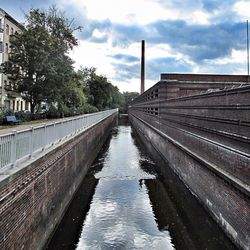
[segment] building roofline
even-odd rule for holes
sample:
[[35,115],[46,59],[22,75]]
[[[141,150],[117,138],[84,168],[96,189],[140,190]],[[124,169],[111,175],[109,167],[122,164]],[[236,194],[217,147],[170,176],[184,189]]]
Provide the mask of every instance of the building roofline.
[[0,7],[0,12],[2,12],[7,19],[8,19],[17,26],[21,29],[24,29],[24,26],[14,18],[10,15],[4,10],[1,8]]
[[248,75],[244,75],[222,74],[205,74],[187,73],[161,73],[160,80],[162,81],[167,80],[172,81],[170,80],[183,81],[192,81],[219,82],[248,82]]

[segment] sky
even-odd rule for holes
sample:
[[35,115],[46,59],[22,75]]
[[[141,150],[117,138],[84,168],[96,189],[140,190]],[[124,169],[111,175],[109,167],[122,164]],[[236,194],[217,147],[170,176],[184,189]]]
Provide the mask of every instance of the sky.
[[75,68],[86,67],[96,67],[98,74],[105,75],[112,84],[118,86],[121,92],[128,91],[140,91],[140,72],[141,40],[145,40],[146,71],[145,84],[146,90],[160,80],[160,73],[199,73],[222,74],[247,74],[247,57],[246,20],[250,20],[250,0],[104,0],[0,0],[0,7],[6,11],[18,21],[24,22],[24,14],[32,8],[48,9],[50,5],[56,5],[70,20],[74,19],[74,25],[83,27],[82,32],[76,32],[75,36],[79,39],[79,45],[70,52],[70,56],[75,62]]

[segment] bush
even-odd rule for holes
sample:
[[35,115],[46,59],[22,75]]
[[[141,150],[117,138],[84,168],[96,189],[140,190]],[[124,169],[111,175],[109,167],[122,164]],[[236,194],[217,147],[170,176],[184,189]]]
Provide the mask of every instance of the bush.
[[4,117],[5,117],[3,112],[4,111],[0,109],[0,125],[3,124]]
[[4,118],[7,116],[14,115],[14,113],[11,109],[7,109],[3,108],[5,109],[0,109],[0,124],[4,124]]
[[84,113],[88,114],[89,113],[94,113],[99,111],[97,107],[93,106],[92,105],[87,103],[87,105],[86,103],[83,109]]
[[60,118],[61,114],[58,110],[58,109],[53,106],[51,106],[47,112],[46,115],[48,119],[56,118]]
[[31,112],[30,112],[19,111],[15,112],[16,119],[23,121],[28,121],[32,120],[32,116]]

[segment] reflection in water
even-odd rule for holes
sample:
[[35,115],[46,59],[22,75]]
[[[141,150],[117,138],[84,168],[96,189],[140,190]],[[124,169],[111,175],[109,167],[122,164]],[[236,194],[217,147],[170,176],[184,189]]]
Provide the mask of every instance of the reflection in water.
[[[200,205],[179,181],[169,173],[163,178],[161,174],[157,174],[158,167],[140,148],[131,133],[131,126],[120,126],[113,131],[112,138],[100,153],[98,158],[90,169],[80,188],[76,197],[83,194],[87,195],[85,201],[72,201],[78,203],[78,207],[82,207],[82,211],[78,210],[81,215],[74,215],[74,218],[83,216],[81,222],[77,222],[78,232],[73,232],[74,236],[69,236],[75,223],[71,215],[66,215],[50,244],[48,249],[170,249],[235,249],[231,243],[219,229]],[[65,230],[65,235],[59,232]]]
[[155,174],[149,174],[140,168],[140,162],[144,164],[150,160],[144,157],[142,159],[139,152],[134,144],[130,135],[131,131],[131,127],[120,126],[119,131],[117,136],[113,137],[101,171],[95,174],[99,182],[94,194],[89,211],[85,220],[80,239],[76,249],[169,249],[173,249],[170,236],[167,230],[160,231],[157,226],[150,202],[146,185],[144,180],[156,178]]

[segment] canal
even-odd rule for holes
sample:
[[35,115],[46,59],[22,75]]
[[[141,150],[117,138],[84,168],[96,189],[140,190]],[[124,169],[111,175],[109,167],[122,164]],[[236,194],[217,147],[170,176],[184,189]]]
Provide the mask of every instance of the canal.
[[[235,249],[234,246],[194,197],[165,164],[156,156],[154,161],[149,157],[147,152],[143,147],[139,139],[129,124],[123,121],[113,130],[112,134],[102,149],[74,197],[65,215],[49,243],[46,249],[75,249],[79,250],[88,249],[196,249]],[[159,173],[160,165],[165,165],[165,170]]]

